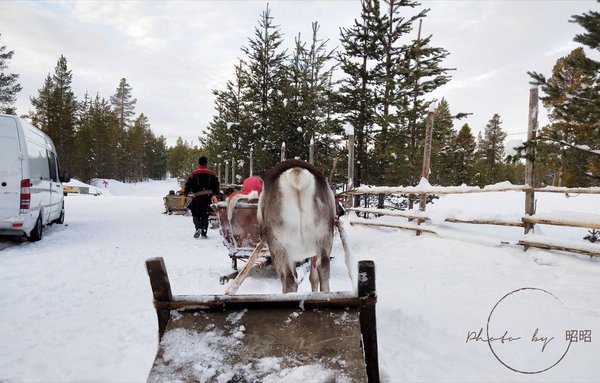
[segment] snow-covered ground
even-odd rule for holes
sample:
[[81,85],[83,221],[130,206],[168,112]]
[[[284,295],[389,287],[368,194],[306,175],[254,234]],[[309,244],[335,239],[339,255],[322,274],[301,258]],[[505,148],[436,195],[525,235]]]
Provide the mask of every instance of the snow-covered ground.
[[[514,244],[522,235],[521,228],[442,223],[446,216],[519,218],[524,210],[523,192],[446,195],[427,208],[436,226],[442,228],[440,236],[389,229],[345,225],[352,251],[356,259],[372,259],[376,263],[378,298],[377,312],[380,366],[382,381],[598,381],[600,374],[600,262],[590,257],[531,249],[526,252]],[[126,185],[110,180],[107,189],[99,182],[102,195],[67,195],[65,224],[48,227],[42,242],[32,243],[0,239],[0,382],[145,382],[157,349],[157,322],[144,261],[152,257],[164,256],[174,294],[222,294],[226,288],[219,284],[219,276],[230,271],[230,262],[217,230],[210,230],[208,240],[193,239],[192,217],[163,214],[163,195],[178,188],[175,180]],[[568,198],[561,194],[537,194],[539,215],[557,210],[600,215],[600,196],[584,195]],[[341,243],[336,239],[332,263],[332,290],[345,291],[353,288],[346,271]],[[279,282],[274,278],[248,278],[237,293],[280,293]],[[579,241],[587,230],[538,225],[535,233]],[[577,341],[568,343],[565,330],[577,330]],[[309,291],[307,279],[300,287],[300,293]],[[552,367],[541,374],[526,374],[514,371],[533,372]],[[381,221],[406,221],[401,218],[385,217]],[[488,327],[492,342],[486,343]]]

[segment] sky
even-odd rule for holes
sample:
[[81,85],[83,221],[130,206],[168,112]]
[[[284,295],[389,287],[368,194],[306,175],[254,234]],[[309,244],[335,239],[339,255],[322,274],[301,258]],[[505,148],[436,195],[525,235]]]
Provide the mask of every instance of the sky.
[[[15,52],[6,72],[18,74],[23,89],[17,96],[17,114],[26,114],[31,108],[30,97],[36,97],[48,74],[52,74],[60,56],[64,55],[73,74],[72,88],[79,101],[87,94],[108,99],[115,92],[121,78],[126,78],[137,101],[136,114],[144,113],[148,117],[154,134],[165,136],[170,147],[180,137],[195,145],[215,113],[212,89],[223,89],[234,73],[233,67],[244,55],[240,48],[247,45],[268,2],[251,0],[225,1],[26,1],[1,0],[0,5],[0,44]],[[422,36],[432,35],[432,45],[446,49],[450,54],[443,64],[451,70],[452,81],[426,97],[433,99],[447,99],[452,113],[466,112],[474,114],[455,123],[456,130],[467,122],[476,135],[497,112],[500,116],[509,140],[524,139],[527,127],[530,70],[549,75],[556,60],[578,47],[572,38],[583,30],[579,25],[569,22],[571,16],[600,8],[600,4],[592,0],[505,0],[439,1],[423,0],[417,9],[429,8],[430,12],[423,22]],[[286,47],[291,48],[299,32],[305,41],[310,38],[312,22],[317,21],[321,26],[319,33],[331,49],[339,47],[339,29],[350,26],[360,15],[360,2],[356,0],[269,1],[274,23],[280,26]],[[540,127],[547,123],[546,111],[540,107]],[[416,27],[408,38],[415,39],[417,34]]]

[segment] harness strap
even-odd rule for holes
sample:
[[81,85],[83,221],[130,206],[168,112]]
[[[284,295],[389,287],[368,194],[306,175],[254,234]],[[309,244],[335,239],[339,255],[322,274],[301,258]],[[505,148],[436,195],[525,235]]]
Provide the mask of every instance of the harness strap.
[[192,198],[194,198],[198,196],[205,195],[209,195],[213,194],[212,191],[213,190],[204,190],[192,194]]

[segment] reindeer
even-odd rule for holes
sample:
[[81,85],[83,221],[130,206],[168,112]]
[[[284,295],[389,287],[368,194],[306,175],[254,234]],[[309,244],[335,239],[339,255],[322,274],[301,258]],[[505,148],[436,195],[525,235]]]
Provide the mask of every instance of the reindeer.
[[320,291],[329,292],[330,254],[332,248],[335,213],[334,197],[325,177],[315,166],[299,160],[288,160],[278,164],[267,173],[264,180],[263,192],[260,196],[257,214],[261,239],[268,245],[274,265],[282,284],[283,293],[296,292],[298,287],[296,268],[297,263],[311,257],[310,280],[312,291],[317,291],[320,284]]

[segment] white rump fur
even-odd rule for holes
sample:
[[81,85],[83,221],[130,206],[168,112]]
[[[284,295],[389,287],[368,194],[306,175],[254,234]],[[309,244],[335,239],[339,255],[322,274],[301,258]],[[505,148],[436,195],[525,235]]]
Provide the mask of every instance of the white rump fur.
[[326,184],[325,178],[320,184],[311,171],[301,167],[294,167],[285,171],[278,176],[271,191],[264,190],[260,197],[257,215],[258,221],[262,228],[263,238],[269,246],[274,263],[283,284],[283,292],[296,291],[297,287],[295,266],[297,262],[302,262],[308,258],[316,257],[311,268],[311,285],[314,292],[320,283],[321,291],[329,291],[329,257],[331,250],[333,238],[333,221],[335,217],[335,205],[333,193]]
[[[291,169],[283,173],[279,180],[279,185],[283,201],[288,201],[282,205],[281,214],[284,225],[273,230],[279,241],[288,250],[288,264],[291,266],[317,254],[318,250],[317,244],[323,233],[328,231],[327,223],[320,219],[327,207],[320,204],[315,198],[315,184],[313,175],[305,168],[298,172]],[[333,198],[330,206],[334,206]]]

